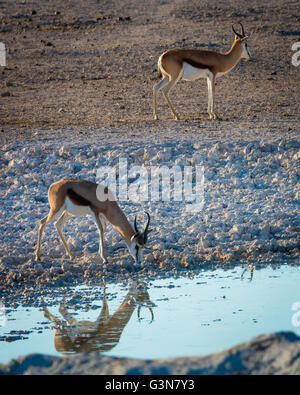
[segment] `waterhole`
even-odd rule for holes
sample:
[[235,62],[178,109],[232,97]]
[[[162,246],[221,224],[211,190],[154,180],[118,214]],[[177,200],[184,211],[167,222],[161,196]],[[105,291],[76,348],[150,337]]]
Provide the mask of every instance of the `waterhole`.
[[40,300],[40,307],[31,308],[19,306],[15,309],[10,306],[0,305],[0,363],[31,353],[40,353],[60,356],[81,352],[99,351],[106,355],[147,359],[153,359],[203,355],[217,352],[249,340],[254,337],[262,334],[288,330],[300,335],[300,267],[283,265],[257,269],[250,267],[236,267],[229,270],[219,269],[199,272],[189,278],[185,277],[161,279],[155,279],[127,284],[116,283],[92,287],[80,286],[68,290],[67,297],[63,300],[64,292],[57,293],[50,299]]

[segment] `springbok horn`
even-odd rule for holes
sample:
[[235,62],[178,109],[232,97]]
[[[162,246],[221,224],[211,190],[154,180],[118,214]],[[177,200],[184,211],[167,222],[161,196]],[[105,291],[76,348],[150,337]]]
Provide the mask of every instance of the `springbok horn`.
[[150,216],[148,212],[146,212],[146,213],[148,217],[148,221],[144,231],[144,243],[145,245],[147,241],[148,231],[149,226],[150,222]]
[[[153,311],[151,307],[147,306],[149,308],[151,315],[151,323],[154,319],[154,315]],[[143,306],[139,305],[138,308],[137,313],[139,321],[141,319],[140,316],[141,307]]]
[[138,233],[139,231],[138,232],[137,221],[137,217],[135,217],[134,226],[136,232]]
[[234,34],[240,38],[244,37],[243,36],[235,31],[234,26],[235,25],[232,25],[232,29],[234,33]]
[[242,31],[242,36],[245,37],[244,27],[243,26],[241,22],[238,23],[240,24]]

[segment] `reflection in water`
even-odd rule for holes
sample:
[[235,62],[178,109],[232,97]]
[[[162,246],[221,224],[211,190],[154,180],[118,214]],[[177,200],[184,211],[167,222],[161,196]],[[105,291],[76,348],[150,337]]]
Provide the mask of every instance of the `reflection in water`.
[[244,278],[244,275],[248,268],[250,272],[249,282],[251,282],[253,279],[255,267],[253,264],[248,264],[243,271],[243,272],[241,276],[241,280],[245,279]]
[[121,305],[113,315],[109,315],[109,311],[105,291],[105,286],[103,291],[104,295],[102,308],[100,314],[95,322],[87,321],[78,321],[71,315],[64,304],[60,304],[59,311],[64,320],[59,319],[50,313],[47,308],[44,308],[44,316],[53,322],[59,328],[55,332],[54,344],[57,351],[65,353],[74,353],[98,351],[109,351],[118,344],[123,331],[137,306],[138,308],[137,312],[139,321],[141,307],[146,307],[150,310],[151,316],[151,323],[154,319],[153,309],[154,305],[151,301],[147,290],[144,284],[138,282],[133,284],[124,299]]

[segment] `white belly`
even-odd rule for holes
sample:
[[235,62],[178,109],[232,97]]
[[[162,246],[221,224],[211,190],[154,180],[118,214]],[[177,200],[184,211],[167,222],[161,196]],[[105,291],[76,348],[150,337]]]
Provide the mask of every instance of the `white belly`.
[[188,81],[193,81],[200,78],[208,78],[211,73],[209,69],[201,69],[194,67],[189,64],[185,62],[183,63],[182,78],[182,79]]
[[216,74],[217,79],[218,78],[228,73],[229,71],[225,72],[220,72]]
[[84,206],[76,205],[67,197],[65,201],[65,208],[68,213],[74,216],[85,216],[90,214],[89,206]]

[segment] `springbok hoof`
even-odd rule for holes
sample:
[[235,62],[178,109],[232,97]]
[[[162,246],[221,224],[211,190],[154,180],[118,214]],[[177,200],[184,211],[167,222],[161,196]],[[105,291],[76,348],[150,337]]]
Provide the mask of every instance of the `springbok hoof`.
[[214,114],[209,114],[209,119],[212,120],[220,120],[220,119],[217,115],[213,113]]

